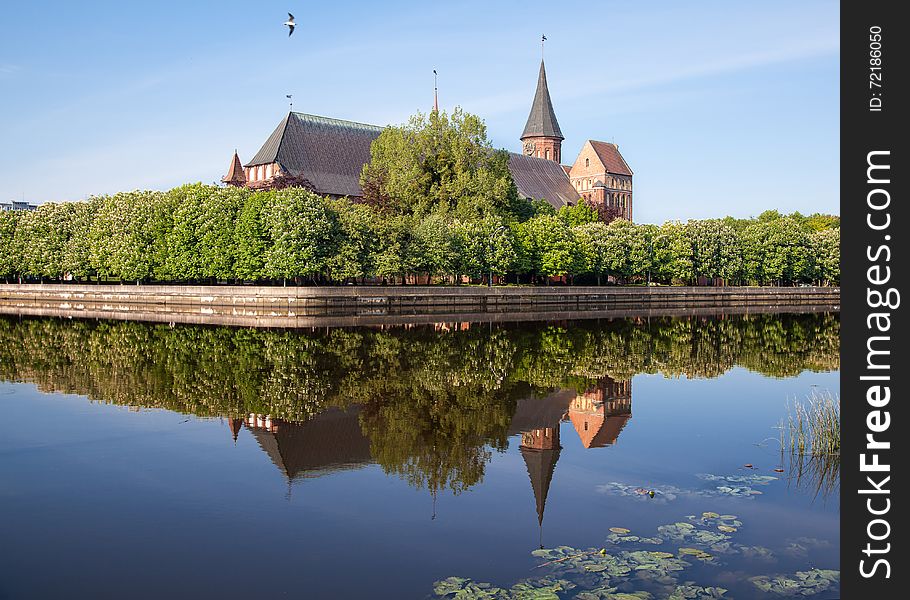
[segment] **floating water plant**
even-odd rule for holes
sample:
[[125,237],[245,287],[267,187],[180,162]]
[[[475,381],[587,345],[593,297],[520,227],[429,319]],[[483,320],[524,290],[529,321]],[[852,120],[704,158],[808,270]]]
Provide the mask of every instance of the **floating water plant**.
[[810,596],[827,590],[838,585],[840,578],[840,572],[836,570],[830,570],[813,568],[807,571],[799,571],[791,576],[782,575],[772,576],[757,576],[749,579],[759,590],[785,596]]
[[[656,600],[663,597],[672,600],[724,600],[728,590],[722,587],[702,585],[683,577],[694,565],[719,566],[724,556],[739,555],[749,559],[774,560],[772,550],[759,546],[746,546],[735,542],[732,536],[743,524],[736,515],[705,511],[700,516],[690,515],[687,520],[660,526],[656,536],[649,538],[630,535],[630,529],[613,526],[607,539],[615,543],[638,543],[638,549],[612,551],[602,548],[581,549],[568,546],[534,550],[532,555],[543,561],[535,567],[549,570],[546,576],[527,578],[507,588],[460,577],[449,577],[434,584],[435,596],[455,600],[553,600],[572,598],[576,600]],[[810,596],[827,590],[836,590],[839,584],[839,571],[814,568],[792,574],[760,575],[747,580],[757,589],[778,596]],[[651,543],[663,545],[668,549],[645,547]]]

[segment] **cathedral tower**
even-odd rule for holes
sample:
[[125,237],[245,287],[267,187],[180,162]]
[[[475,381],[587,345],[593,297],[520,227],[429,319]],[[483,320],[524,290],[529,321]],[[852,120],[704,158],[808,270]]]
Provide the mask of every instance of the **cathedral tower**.
[[564,139],[556,118],[548,89],[545,69],[543,60],[541,60],[538,82],[536,91],[529,116],[521,138],[524,154],[554,161],[558,163],[561,161],[561,143]]

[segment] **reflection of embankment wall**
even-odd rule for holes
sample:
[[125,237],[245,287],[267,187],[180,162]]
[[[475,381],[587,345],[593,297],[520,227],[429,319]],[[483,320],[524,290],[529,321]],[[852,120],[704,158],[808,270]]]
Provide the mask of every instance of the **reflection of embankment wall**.
[[0,314],[46,316],[272,327],[340,326],[451,321],[505,321],[553,318],[555,311],[563,318],[635,316],[679,316],[719,312],[750,313],[786,311],[839,310],[840,288],[812,287],[581,287],[567,286],[537,287],[441,287],[413,286],[357,287],[178,286],[84,285],[52,284],[1,284],[0,289]]

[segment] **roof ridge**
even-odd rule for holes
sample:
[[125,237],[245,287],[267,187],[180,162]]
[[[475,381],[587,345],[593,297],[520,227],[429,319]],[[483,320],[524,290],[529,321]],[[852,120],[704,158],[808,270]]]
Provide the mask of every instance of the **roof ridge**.
[[349,125],[355,125],[371,129],[382,130],[386,127],[361,122],[343,119],[340,119],[307,113],[293,111],[289,114],[292,114],[299,118],[308,118],[308,120],[317,120],[329,123]]

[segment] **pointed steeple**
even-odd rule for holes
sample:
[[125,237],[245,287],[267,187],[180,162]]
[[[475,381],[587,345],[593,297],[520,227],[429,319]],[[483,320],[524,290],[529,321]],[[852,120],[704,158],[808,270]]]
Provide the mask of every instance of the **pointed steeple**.
[[558,444],[555,448],[540,450],[522,447],[520,451],[525,462],[534,494],[539,526],[542,525],[547,497],[555,468],[560,452]]
[[233,439],[236,444],[237,438],[238,440],[238,435],[242,427],[243,420],[238,418],[233,418],[229,420],[229,428],[232,434]]
[[437,71],[434,68],[433,72],[434,76],[434,106],[433,111],[437,113],[439,112],[438,99]]
[[548,89],[544,62],[542,58],[540,66],[538,82],[536,91],[530,113],[525,127],[520,139],[523,140],[534,137],[544,137],[564,139],[557,121]]
[[235,150],[232,161],[227,174],[222,179],[223,182],[229,185],[242,186],[247,183],[247,179],[243,167],[236,150]]

